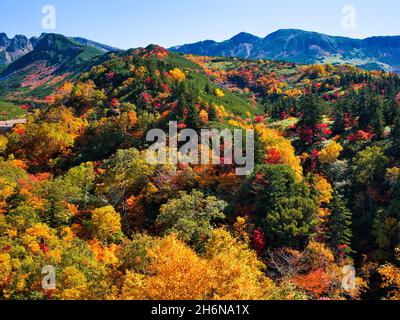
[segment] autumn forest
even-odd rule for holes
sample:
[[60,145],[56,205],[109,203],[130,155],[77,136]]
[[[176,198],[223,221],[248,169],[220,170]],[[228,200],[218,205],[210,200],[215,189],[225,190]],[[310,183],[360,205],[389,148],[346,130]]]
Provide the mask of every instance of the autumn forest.
[[[171,52],[159,46],[102,53],[59,35],[47,34],[33,51],[9,65],[0,76],[1,120],[20,120],[0,131],[0,299],[14,300],[323,300],[400,299],[400,78],[396,73],[363,69],[347,64],[304,64],[280,61],[226,57],[212,57]],[[198,131],[204,128],[255,130],[254,171],[246,176],[236,176],[234,164],[196,165],[180,162],[176,165],[150,164],[145,157],[147,132],[155,127],[167,130],[169,121],[176,121],[180,130],[190,128]],[[54,266],[55,286],[43,286],[43,266]]]

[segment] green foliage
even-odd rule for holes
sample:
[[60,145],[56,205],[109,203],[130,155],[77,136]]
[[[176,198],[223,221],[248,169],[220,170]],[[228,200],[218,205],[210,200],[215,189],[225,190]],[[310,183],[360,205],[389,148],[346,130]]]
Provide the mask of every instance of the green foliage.
[[317,222],[316,214],[317,210],[316,201],[312,196],[309,187],[303,183],[296,182],[295,172],[287,166],[283,165],[259,165],[256,169],[253,175],[244,186],[244,191],[249,189],[249,194],[245,191],[243,196],[247,198],[250,203],[254,203],[255,211],[256,209],[258,223],[264,227],[266,236],[271,245],[282,245],[282,243],[290,246],[299,247],[303,246],[314,233]]
[[2,101],[0,101],[0,121],[2,121],[14,119],[21,119],[26,117],[27,116],[27,112],[13,103]]
[[171,200],[166,204],[161,207],[159,216],[157,218],[157,222],[161,227],[164,234],[176,233],[179,238],[187,242],[197,246],[204,242],[204,240],[208,239],[213,229],[214,222],[223,220],[225,217],[223,211],[227,204],[223,201],[221,201],[214,197],[207,197],[201,192],[195,190],[189,194],[182,192],[178,198]]
[[352,237],[352,212],[348,209],[346,204],[340,196],[335,195],[333,200],[329,207],[331,214],[329,218],[328,228],[329,228],[328,236],[332,247],[337,249],[341,246],[347,246],[347,249],[349,249],[351,245]]
[[384,155],[383,150],[379,147],[367,147],[366,149],[358,153],[356,157],[353,159],[354,167],[354,173],[356,181],[361,184],[371,185],[383,176],[386,165],[389,159]]

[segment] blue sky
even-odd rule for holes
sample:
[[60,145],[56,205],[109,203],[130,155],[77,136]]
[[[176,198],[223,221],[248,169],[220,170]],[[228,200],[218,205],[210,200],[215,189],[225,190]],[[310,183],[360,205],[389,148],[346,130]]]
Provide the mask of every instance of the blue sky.
[[[49,4],[56,8],[56,28],[55,32],[70,36],[80,36],[124,49],[156,43],[166,47],[208,39],[220,41],[227,39],[242,31],[248,32],[263,37],[272,32],[282,28],[296,28],[330,34],[361,38],[374,35],[400,35],[400,20],[398,16],[400,9],[400,0],[332,0],[328,1],[318,0],[184,0],[12,0],[0,0],[0,32],[5,32],[10,36],[21,33],[30,36],[39,35],[43,32],[49,32],[42,29],[42,6]],[[351,4],[356,10],[356,30],[347,30],[342,28],[342,7]]]

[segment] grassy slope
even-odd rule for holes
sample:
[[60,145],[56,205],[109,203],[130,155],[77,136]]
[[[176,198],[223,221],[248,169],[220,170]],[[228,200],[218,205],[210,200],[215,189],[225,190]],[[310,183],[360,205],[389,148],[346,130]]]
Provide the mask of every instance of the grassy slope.
[[26,117],[27,114],[25,110],[24,110],[12,103],[3,101],[0,100],[0,121],[15,119],[20,119]]

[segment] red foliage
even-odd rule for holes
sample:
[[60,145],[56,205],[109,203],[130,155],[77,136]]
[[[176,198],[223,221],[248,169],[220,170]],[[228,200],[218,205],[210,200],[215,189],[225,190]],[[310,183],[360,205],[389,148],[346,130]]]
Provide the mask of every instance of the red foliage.
[[116,74],[114,71],[110,71],[107,75],[107,79],[110,80],[110,81],[114,79]]
[[145,80],[146,84],[150,85],[152,83],[152,79],[153,78],[149,77]]
[[47,253],[49,250],[47,246],[45,245],[47,244],[43,244],[43,243],[39,245],[40,248],[43,253]]
[[257,229],[252,232],[252,244],[254,248],[258,255],[261,255],[263,252],[266,246],[266,243],[264,234],[261,229]]
[[164,92],[168,94],[171,93],[171,90],[167,84],[163,84],[162,86],[164,90]]
[[268,150],[268,154],[267,157],[266,162],[270,164],[279,164],[282,162],[281,153],[278,149],[274,148],[272,148]]
[[361,141],[371,141],[373,138],[374,136],[375,135],[362,130],[360,130],[353,134],[349,135],[347,138],[348,140],[352,142]]
[[325,135],[329,135],[328,136],[332,134],[332,131],[329,129],[328,128],[327,124],[319,124],[315,127],[319,130]]
[[111,101],[111,106],[114,108],[118,108],[119,106],[119,102],[117,98],[113,98]]
[[255,123],[264,123],[265,119],[264,116],[256,116],[254,120]]
[[30,108],[29,105],[25,104],[21,105],[20,104],[20,108],[26,111],[29,111]]
[[326,273],[323,269],[318,269],[313,271],[306,275],[299,275],[291,279],[291,281],[304,290],[318,299],[325,293],[328,291],[332,280]]

